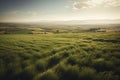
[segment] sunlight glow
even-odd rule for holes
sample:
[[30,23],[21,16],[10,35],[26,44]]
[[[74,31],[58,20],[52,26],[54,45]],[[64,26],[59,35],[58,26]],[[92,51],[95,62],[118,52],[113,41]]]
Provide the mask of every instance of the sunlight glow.
[[92,0],[92,2],[96,4],[100,4],[104,2],[106,0]]

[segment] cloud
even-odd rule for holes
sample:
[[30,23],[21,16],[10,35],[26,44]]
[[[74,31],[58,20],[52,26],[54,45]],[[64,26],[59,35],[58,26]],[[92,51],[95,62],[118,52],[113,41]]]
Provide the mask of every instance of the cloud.
[[65,8],[70,8],[70,6],[65,6]]
[[75,10],[86,8],[90,8],[94,7],[94,4],[92,4],[88,1],[82,1],[84,2],[76,1],[73,3],[73,9],[77,9]]
[[105,0],[103,4],[104,4],[105,7],[120,7],[120,0]]
[[26,11],[28,12],[24,12],[29,15],[37,16],[38,12],[32,11]]
[[20,11],[15,10],[13,11],[8,12],[8,14],[16,14]]
[[34,11],[22,11],[14,10],[16,11],[12,11],[7,14],[14,15],[24,15],[37,16],[38,14],[38,12]]
[[72,5],[72,8],[76,10],[83,9],[92,8],[100,6],[105,7],[120,7],[120,0],[83,0],[85,1],[81,0],[76,0],[78,1],[74,1]]

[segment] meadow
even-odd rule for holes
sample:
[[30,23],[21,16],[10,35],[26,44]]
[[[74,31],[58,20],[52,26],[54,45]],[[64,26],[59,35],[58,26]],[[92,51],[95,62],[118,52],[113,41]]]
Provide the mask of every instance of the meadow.
[[79,33],[71,33],[41,34],[1,34],[0,37],[0,80],[120,80],[120,32],[83,32]]

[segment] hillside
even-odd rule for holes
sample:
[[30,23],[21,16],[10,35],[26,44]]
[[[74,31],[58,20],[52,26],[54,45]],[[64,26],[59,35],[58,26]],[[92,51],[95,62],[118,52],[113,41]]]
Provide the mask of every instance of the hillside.
[[0,80],[89,80],[119,80],[120,78],[120,66],[119,68],[120,64],[119,65],[120,59],[120,53],[119,55],[120,49],[120,32],[86,32],[84,33],[73,33],[53,34],[14,34],[0,35]]

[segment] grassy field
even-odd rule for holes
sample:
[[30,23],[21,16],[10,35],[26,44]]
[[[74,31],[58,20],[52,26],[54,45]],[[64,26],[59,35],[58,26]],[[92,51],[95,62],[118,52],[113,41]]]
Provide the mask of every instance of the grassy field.
[[70,33],[50,34],[4,34],[0,35],[0,80],[120,80],[120,32],[86,32],[82,33]]

